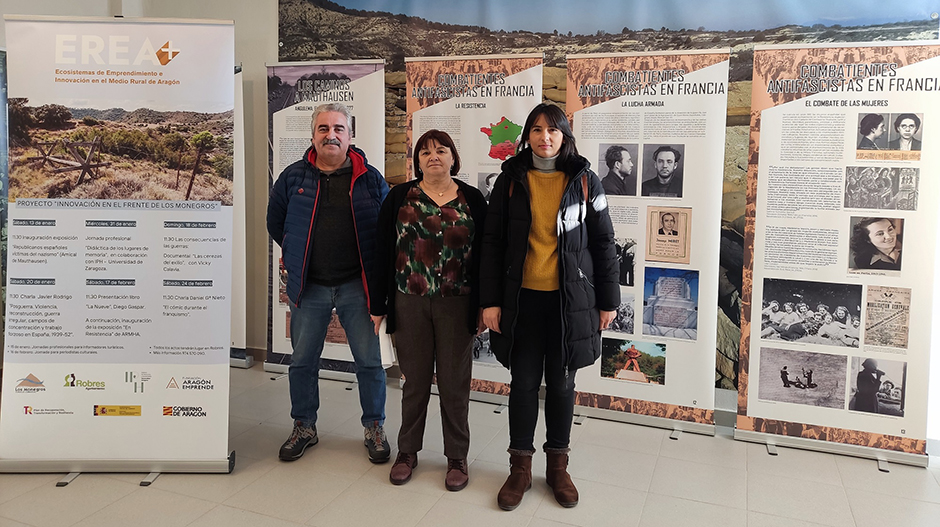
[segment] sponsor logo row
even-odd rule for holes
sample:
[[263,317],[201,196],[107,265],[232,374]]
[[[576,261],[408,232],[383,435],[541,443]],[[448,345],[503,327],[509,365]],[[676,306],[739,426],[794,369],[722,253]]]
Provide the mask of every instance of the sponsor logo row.
[[[101,391],[115,387],[115,381],[77,377],[75,373],[69,373],[64,376],[64,383],[57,386],[63,389],[70,390]],[[184,376],[180,377],[170,377],[164,388],[166,390],[214,390],[214,385],[212,380],[196,376]],[[145,393],[152,381],[152,375],[144,371],[125,371],[123,381],[116,384],[124,391],[131,391],[135,393]],[[47,391],[46,383],[31,373],[25,377],[17,380],[14,389],[14,393],[35,393]],[[57,383],[50,383],[48,389],[52,389]]]
[[[97,417],[138,417],[144,414],[142,405],[93,405],[93,415]],[[208,416],[208,412],[201,406],[171,406],[163,405],[161,414],[166,417],[197,418],[204,418]],[[75,411],[62,408],[43,408],[26,405],[22,407],[25,415],[74,415]]]

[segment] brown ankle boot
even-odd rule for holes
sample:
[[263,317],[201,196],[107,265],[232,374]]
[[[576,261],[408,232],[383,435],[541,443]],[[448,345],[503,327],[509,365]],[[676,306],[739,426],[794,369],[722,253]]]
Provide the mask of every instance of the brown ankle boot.
[[522,500],[525,492],[531,488],[532,476],[532,471],[531,471],[533,451],[509,449],[510,457],[510,474],[506,481],[500,490],[497,497],[499,506],[502,510],[511,511],[518,507]]
[[566,508],[570,508],[576,506],[579,501],[579,494],[567,471],[568,459],[568,453],[571,450],[567,448],[560,449],[544,448],[547,457],[546,476],[547,483],[553,490],[554,496],[557,502],[562,506]]

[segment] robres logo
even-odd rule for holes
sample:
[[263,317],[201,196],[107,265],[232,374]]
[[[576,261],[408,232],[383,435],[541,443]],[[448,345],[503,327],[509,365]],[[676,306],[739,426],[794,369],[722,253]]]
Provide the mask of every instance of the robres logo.
[[130,65],[139,66],[146,63],[165,66],[182,51],[173,46],[172,40],[168,40],[158,48],[154,47],[149,38],[145,38],[143,42],[135,52],[131,51],[130,43],[131,37],[124,35],[112,35],[107,38],[107,42],[99,35],[90,35],[60,34],[55,37],[55,64],[107,65],[112,66]]
[[65,382],[64,387],[69,388],[79,387],[84,388],[87,390],[104,390],[106,385],[104,381],[93,381],[78,379],[73,372],[65,376]]

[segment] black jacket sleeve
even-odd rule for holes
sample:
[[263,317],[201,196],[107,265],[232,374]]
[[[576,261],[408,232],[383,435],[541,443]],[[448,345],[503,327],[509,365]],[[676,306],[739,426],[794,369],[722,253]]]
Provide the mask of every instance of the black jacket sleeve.
[[587,219],[588,247],[594,263],[594,275],[596,302],[598,309],[606,311],[615,311],[620,305],[619,267],[614,240],[614,230],[610,217],[607,199],[600,181],[593,172],[588,172],[588,180],[589,194]]
[[479,304],[481,308],[501,306],[504,286],[503,282],[505,269],[504,263],[508,233],[508,192],[510,177],[504,173],[500,173],[494,185],[490,198],[482,241],[482,250],[479,274],[480,292]]

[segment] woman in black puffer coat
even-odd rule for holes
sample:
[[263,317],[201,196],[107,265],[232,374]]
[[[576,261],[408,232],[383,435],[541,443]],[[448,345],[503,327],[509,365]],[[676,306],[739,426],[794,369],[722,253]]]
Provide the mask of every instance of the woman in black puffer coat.
[[579,156],[564,112],[554,105],[540,104],[528,115],[516,155],[505,162],[492,192],[484,236],[480,276],[480,301],[485,325],[490,329],[490,346],[499,361],[511,371],[512,379],[509,405],[511,474],[497,496],[502,509],[513,510],[531,485],[531,457],[534,453],[534,432],[539,410],[538,394],[544,369],[547,392],[545,402],[547,471],[545,475],[557,501],[568,508],[578,504],[578,493],[567,472],[570,432],[573,415],[575,370],[595,363],[601,353],[601,331],[610,324],[620,301],[614,234],[602,185],[585,158]]

